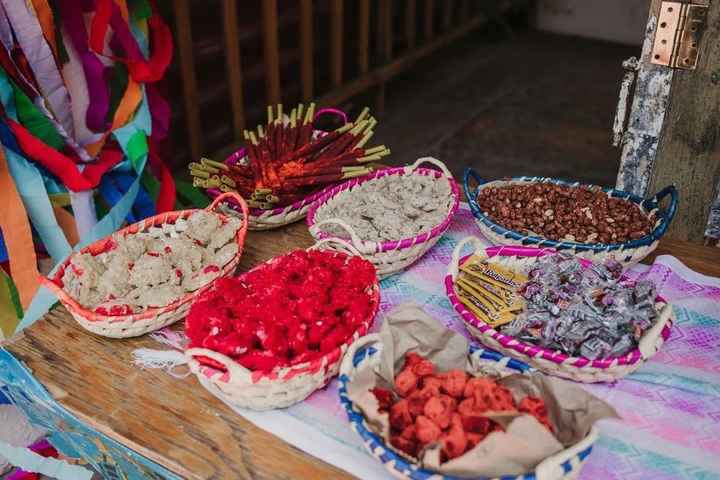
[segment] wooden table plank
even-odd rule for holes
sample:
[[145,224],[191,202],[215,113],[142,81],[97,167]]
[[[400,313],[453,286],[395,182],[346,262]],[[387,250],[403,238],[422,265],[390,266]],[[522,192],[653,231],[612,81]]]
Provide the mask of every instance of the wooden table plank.
[[[195,377],[176,379],[161,371],[139,370],[131,364],[131,352],[138,348],[158,348],[158,344],[146,336],[134,339],[114,340],[99,337],[83,331],[63,308],[59,308],[29,328],[5,347],[24,363],[60,404],[89,425],[186,478],[334,478],[350,478],[347,474],[298,450],[246,421],[199,385]],[[313,243],[303,221],[277,231],[249,233],[240,267],[244,270],[272,257],[296,248],[305,248]],[[659,254],[671,253],[692,269],[708,275],[720,276],[720,249],[664,239],[657,250]]]

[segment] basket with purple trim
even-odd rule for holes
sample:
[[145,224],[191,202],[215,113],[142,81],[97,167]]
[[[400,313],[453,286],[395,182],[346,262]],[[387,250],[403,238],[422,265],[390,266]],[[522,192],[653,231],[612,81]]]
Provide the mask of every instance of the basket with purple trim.
[[[460,272],[459,267],[469,256],[460,258],[463,247],[472,242],[476,248],[475,254],[480,254],[483,260],[517,272],[529,272],[540,257],[557,253],[555,250],[516,246],[498,246],[486,248],[480,240],[474,237],[467,237],[455,247],[445,280],[446,293],[456,311],[462,319],[468,331],[483,344],[506,355],[524,362],[546,373],[586,383],[613,381],[632,373],[657,352],[669,337],[674,315],[671,305],[659,296],[655,298],[655,308],[657,312],[654,322],[639,338],[637,347],[619,356],[592,359],[581,356],[572,356],[557,350],[553,350],[522,341],[513,336],[505,335],[479,318],[462,303],[456,290],[456,281]],[[594,263],[580,258],[583,268],[592,268]],[[624,275],[621,279],[628,280]]]
[[198,163],[189,164],[194,186],[204,188],[210,197],[226,191],[236,191],[246,199],[250,209],[249,226],[250,230],[269,230],[295,222],[305,217],[310,206],[318,200],[320,191],[326,186],[368,174],[375,169],[373,162],[390,153],[384,146],[369,148],[364,147],[372,135],[376,122],[366,107],[352,123],[343,111],[331,108],[321,109],[316,114],[313,103],[306,110],[302,104],[285,115],[280,104],[276,113],[273,107],[268,107],[268,122],[257,127],[257,131],[245,131],[246,144],[221,163],[204,158]]
[[[448,228],[459,205],[459,189],[452,175],[443,163],[431,157],[425,157],[408,166],[381,170],[362,178],[354,179],[340,185],[326,189],[316,203],[309,209],[307,221],[310,232],[316,239],[346,236],[360,253],[375,265],[381,279],[407,268],[431,249]],[[368,230],[361,231],[339,212],[352,212],[352,196],[362,196],[369,185],[387,183],[389,177],[401,181],[414,176],[433,179],[432,186],[418,186],[420,197],[404,204],[388,202],[388,197],[366,199],[366,204],[373,212],[359,213],[364,218],[375,217],[368,222]],[[422,197],[423,191],[431,188],[439,195],[431,202],[438,208],[433,212],[435,220],[409,228],[416,230],[411,236],[401,236],[404,220],[395,214],[408,208],[416,212],[426,208],[428,198]],[[368,232],[379,235],[393,240],[379,240],[369,238]],[[419,167],[423,163],[432,164],[441,170]],[[404,190],[406,186],[399,185],[386,188]],[[391,232],[371,230],[389,228]],[[374,221],[380,217],[384,219],[379,223]]]

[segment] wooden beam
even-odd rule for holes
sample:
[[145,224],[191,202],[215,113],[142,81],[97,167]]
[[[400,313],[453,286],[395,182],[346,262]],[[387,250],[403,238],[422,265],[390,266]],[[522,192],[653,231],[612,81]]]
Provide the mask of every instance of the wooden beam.
[[223,26],[227,72],[227,81],[229,85],[233,124],[233,136],[236,141],[243,141],[243,131],[245,127],[244,114],[243,89],[243,83],[241,65],[241,58],[238,23],[237,4],[237,0],[222,0],[222,6]]
[[313,75],[314,69],[313,44],[313,4],[312,0],[300,0],[300,49],[301,53],[300,57],[302,94],[303,101],[310,101],[314,96],[314,79]]
[[393,39],[393,0],[380,0],[381,15],[379,17],[381,20],[382,42],[382,57],[384,62],[388,62],[392,59]]
[[434,34],[435,14],[435,4],[434,0],[425,0],[424,28],[424,34],[426,42],[433,38]]
[[422,45],[389,63],[371,71],[345,84],[341,87],[325,95],[318,100],[319,104],[323,106],[336,105],[372,87],[388,80],[409,68],[419,60],[465,35],[476,28],[486,23],[486,18],[482,16],[476,16],[463,25],[445,35],[441,36],[430,42]]
[[277,0],[262,0],[263,43],[264,51],[264,60],[266,72],[266,82],[267,104],[276,104],[281,103],[280,78],[278,44],[278,21]]
[[331,82],[332,86],[336,88],[342,85],[343,75],[343,0],[330,0],[330,56]]
[[406,49],[412,49],[415,47],[416,37],[416,0],[405,0],[405,31]]
[[669,104],[665,117],[651,176],[649,195],[669,184],[676,184],[680,194],[680,202],[676,216],[667,235],[676,239],[702,242],[706,230],[710,209],[718,194],[717,189],[720,184],[720,128],[717,123],[720,116],[720,41],[720,1],[710,2],[706,24],[706,28],[699,46],[699,60],[696,71],[674,70]]
[[197,83],[195,75],[191,22],[190,0],[178,0],[174,5],[177,40],[177,49],[181,76],[187,133],[189,140],[192,160],[197,161],[202,155],[202,138],[199,113]]
[[359,10],[358,15],[358,67],[359,73],[364,74],[369,70],[369,34],[370,28],[369,24],[370,20],[370,0],[360,0],[358,7]]
[[454,9],[454,4],[453,0],[442,0],[443,16],[443,31],[447,32],[450,28],[452,24],[453,13]]

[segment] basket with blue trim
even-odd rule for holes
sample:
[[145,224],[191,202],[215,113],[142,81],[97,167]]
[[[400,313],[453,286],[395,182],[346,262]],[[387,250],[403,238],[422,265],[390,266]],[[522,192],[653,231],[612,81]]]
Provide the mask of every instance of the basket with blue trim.
[[[535,235],[522,233],[505,228],[491,219],[482,212],[477,202],[478,195],[485,188],[534,183],[545,183],[570,187],[587,187],[596,189],[601,187],[589,184],[585,184],[544,177],[516,177],[506,180],[486,182],[471,167],[464,171],[463,184],[464,192],[479,229],[488,240],[497,245],[518,245],[551,248],[560,251],[567,251],[583,258],[594,261],[602,261],[611,256],[627,268],[641,261],[657,247],[659,240],[665,233],[676,212],[678,203],[678,193],[673,184],[663,189],[651,198],[644,199],[628,192],[607,188],[601,188],[608,196],[627,200],[637,205],[646,216],[654,215],[655,221],[653,229],[646,235],[638,239],[623,243],[588,243],[569,241],[558,241]],[[661,209],[660,204],[666,196],[670,196],[670,201],[666,209]],[[478,184],[474,189],[469,186],[471,178]]]
[[[339,380],[340,384],[339,392],[341,403],[346,411],[351,427],[362,439],[364,446],[371,455],[380,461],[393,476],[400,479],[425,480],[462,480],[459,478],[423,469],[412,463],[387,445],[381,437],[372,430],[361,411],[348,396],[347,389],[349,383],[356,373],[367,368],[372,368],[380,362],[382,344],[378,334],[370,334],[359,339],[351,345],[341,363]],[[576,478],[582,466],[591,452],[594,443],[598,437],[598,432],[594,426],[584,438],[574,445],[544,460],[533,471],[520,476],[510,475],[499,477],[495,480],[555,480]],[[482,363],[499,365],[507,370],[507,374],[524,373],[532,370],[527,364],[493,351],[471,346],[470,354]]]

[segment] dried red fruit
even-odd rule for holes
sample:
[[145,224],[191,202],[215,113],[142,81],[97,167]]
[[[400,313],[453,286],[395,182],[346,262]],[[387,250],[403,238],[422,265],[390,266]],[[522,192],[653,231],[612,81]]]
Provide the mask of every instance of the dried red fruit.
[[402,432],[400,435],[403,438],[407,440],[413,441],[417,441],[416,430],[416,429],[415,425],[408,425]]
[[436,396],[440,394],[443,383],[443,379],[440,377],[430,375],[432,376],[426,376],[421,379],[420,386],[421,389],[426,392],[432,393],[432,395]]
[[442,390],[449,395],[459,399],[462,398],[468,379],[468,374],[461,370],[452,370],[445,373],[441,376],[442,382]]
[[400,396],[405,397],[409,396],[413,391],[417,389],[419,377],[413,372],[411,368],[406,368],[398,374],[395,378],[395,388],[400,395]]
[[377,388],[377,387],[371,390],[378,402],[378,408],[381,412],[385,411],[389,411],[392,404],[395,399],[393,392],[387,389]]
[[468,451],[475,447],[475,446],[483,440],[488,435],[479,433],[467,432],[466,435],[467,435],[468,445],[467,447]]
[[545,403],[542,399],[532,396],[527,396],[521,400],[517,409],[521,412],[527,413],[533,416],[550,431],[554,433],[554,428],[550,422],[549,417]]
[[428,418],[436,423],[439,427],[443,429],[447,428],[450,423],[451,417],[457,406],[456,400],[446,395],[442,394],[431,398],[426,402],[424,409],[424,415]]
[[439,439],[442,434],[441,428],[432,420],[422,415],[421,415],[416,418],[415,423],[416,435],[419,442],[422,446],[424,446]]
[[406,399],[402,399],[393,405],[390,410],[390,423],[393,428],[400,431],[404,430],[409,425],[413,424],[413,420],[410,414],[408,402]]
[[393,435],[395,436],[391,436],[391,443],[394,447],[407,454],[414,457],[417,455],[418,447],[417,443],[413,441],[405,439],[401,436]]
[[413,372],[418,376],[421,377],[432,375],[434,373],[435,365],[431,361],[427,360],[422,360],[411,367]]
[[443,446],[441,451],[445,459],[448,460],[459,457],[466,451],[468,444],[468,439],[463,427],[459,414],[454,414],[452,418],[450,429],[439,439]]

